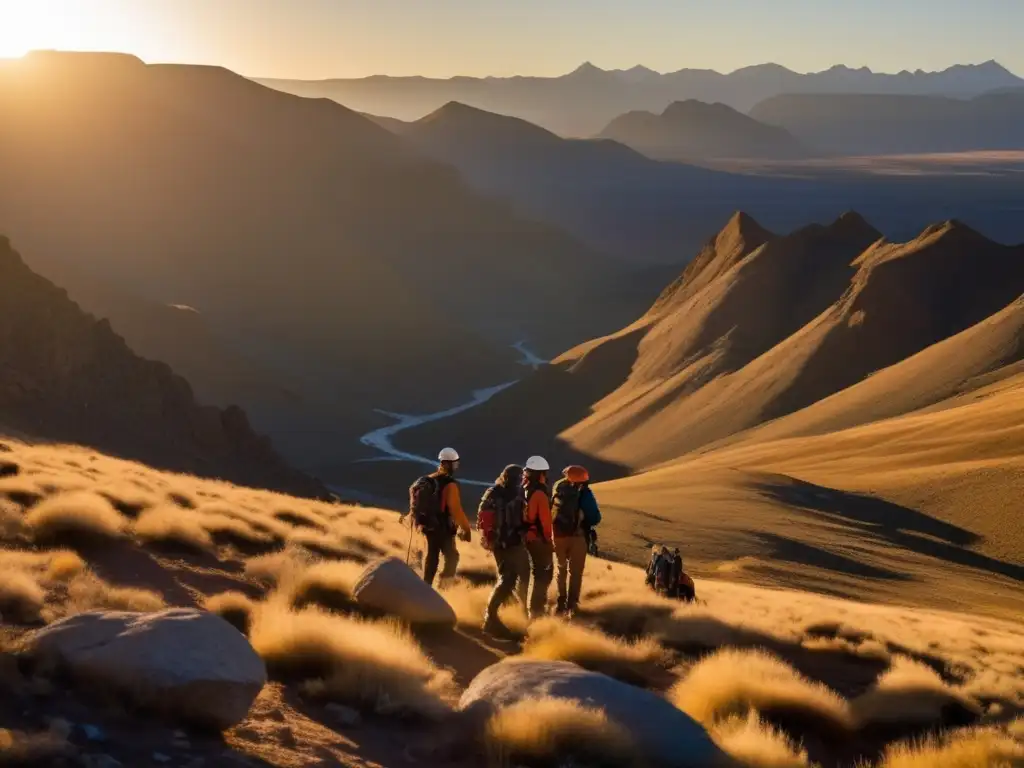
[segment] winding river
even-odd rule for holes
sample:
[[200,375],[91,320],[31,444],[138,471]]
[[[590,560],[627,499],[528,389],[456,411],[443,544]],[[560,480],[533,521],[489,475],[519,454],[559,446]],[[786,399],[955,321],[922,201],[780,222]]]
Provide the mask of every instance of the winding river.
[[[359,440],[362,445],[376,450],[382,455],[362,461],[403,461],[417,463],[434,467],[437,462],[435,458],[402,451],[395,446],[393,440],[396,435],[405,430],[424,424],[438,421],[465,412],[486,402],[501,392],[518,383],[519,379],[510,381],[487,388],[474,390],[468,400],[457,406],[433,413],[420,415],[400,414],[375,408],[375,412],[393,419],[394,423],[364,434]],[[510,346],[520,354],[519,364],[529,367],[534,370],[547,363],[528,348],[524,340]],[[487,486],[491,483],[464,479],[460,482],[470,485]]]

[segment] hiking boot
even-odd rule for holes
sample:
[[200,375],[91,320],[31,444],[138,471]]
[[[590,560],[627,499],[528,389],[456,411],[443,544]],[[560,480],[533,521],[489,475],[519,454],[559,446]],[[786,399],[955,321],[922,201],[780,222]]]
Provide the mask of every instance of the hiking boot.
[[516,638],[512,631],[495,615],[486,617],[482,628],[484,633],[496,639],[510,640]]

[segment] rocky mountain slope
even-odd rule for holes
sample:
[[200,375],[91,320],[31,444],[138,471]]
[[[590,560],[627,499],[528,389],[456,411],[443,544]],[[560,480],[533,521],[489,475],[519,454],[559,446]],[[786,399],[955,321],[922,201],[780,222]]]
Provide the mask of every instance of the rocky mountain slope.
[[310,496],[323,496],[328,492],[319,482],[289,467],[274,450],[269,441],[252,431],[245,413],[236,406],[223,409],[197,404],[189,384],[164,364],[139,358],[111,328],[107,321],[98,321],[81,310],[62,290],[30,270],[4,237],[0,241],[0,425],[37,439],[85,444],[164,468]]

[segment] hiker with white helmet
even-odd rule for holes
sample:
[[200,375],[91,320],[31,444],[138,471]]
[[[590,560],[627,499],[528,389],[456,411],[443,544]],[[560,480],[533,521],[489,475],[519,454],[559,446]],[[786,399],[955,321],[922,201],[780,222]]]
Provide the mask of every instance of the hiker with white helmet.
[[529,599],[529,616],[532,621],[545,615],[548,591],[553,575],[553,540],[552,523],[547,482],[547,474],[550,468],[548,463],[542,456],[531,456],[525,464],[523,483],[526,499],[524,519],[526,526],[526,544],[531,566],[531,585]]
[[462,507],[459,485],[455,477],[460,458],[455,449],[449,447],[441,450],[438,456],[439,465],[436,471],[420,478],[409,488],[410,504],[409,512],[414,526],[422,532],[427,542],[427,548],[423,577],[428,584],[433,584],[442,556],[444,561],[441,575],[441,583],[454,578],[459,562],[459,555],[456,543],[456,532],[463,541],[471,541],[471,526]]

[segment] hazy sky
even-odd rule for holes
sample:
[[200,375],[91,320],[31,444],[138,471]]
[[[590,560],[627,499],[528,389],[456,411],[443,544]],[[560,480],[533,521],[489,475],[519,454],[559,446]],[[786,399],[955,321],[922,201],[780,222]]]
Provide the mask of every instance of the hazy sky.
[[247,75],[298,77],[362,76],[371,74],[472,75],[560,75],[587,59],[604,68],[625,68],[640,63],[662,72],[695,66],[727,71],[770,60],[800,71],[819,70],[837,63],[889,71],[942,68],[954,63],[978,63],[991,58],[1024,75],[1024,0],[0,0],[0,56],[19,55],[31,47],[128,51],[148,60],[221,64]]

